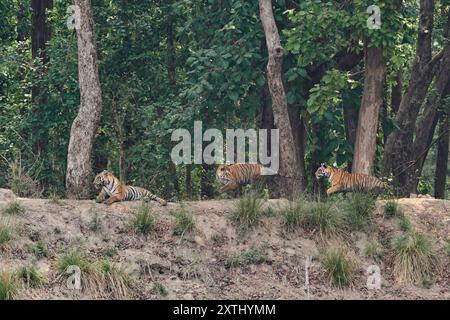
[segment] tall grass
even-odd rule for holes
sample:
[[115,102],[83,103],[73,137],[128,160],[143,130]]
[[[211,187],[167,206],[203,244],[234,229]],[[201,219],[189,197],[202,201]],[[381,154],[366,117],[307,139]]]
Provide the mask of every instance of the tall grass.
[[148,235],[153,229],[155,225],[156,219],[152,212],[151,205],[147,202],[143,201],[138,208],[134,218],[132,219],[131,224],[136,233],[139,233],[144,235]]
[[418,232],[410,232],[404,235],[393,238],[392,245],[395,254],[394,269],[394,273],[397,280],[401,283],[416,284],[420,284],[432,278],[433,271],[437,266],[439,262],[438,257],[432,243],[431,239],[427,236]]
[[249,229],[257,224],[263,212],[262,208],[263,206],[264,200],[261,196],[260,193],[254,190],[247,190],[242,197],[238,199],[237,203],[233,211],[232,216],[233,220],[236,221],[243,230]]
[[0,272],[0,300],[13,300],[17,293],[17,282],[15,276],[14,278],[14,274],[2,272],[1,274]]
[[331,283],[338,288],[342,288],[347,286],[351,284],[354,278],[357,268],[357,264],[355,260],[347,252],[347,250],[341,247],[328,247],[322,254],[320,260],[323,267]]
[[9,202],[7,206],[1,211],[4,213],[10,215],[17,215],[22,214],[25,212],[25,208],[22,204],[22,203],[16,200],[12,200],[14,201]]
[[343,227],[343,222],[342,215],[337,204],[331,201],[309,201],[304,198],[300,198],[293,204],[292,204],[287,208],[282,211],[282,224],[285,230],[290,231],[294,231],[300,227],[310,231],[314,231],[317,230],[321,236],[328,236],[338,234]]
[[342,204],[342,208],[344,212],[346,222],[349,227],[354,230],[361,230],[368,226],[373,218],[373,214],[375,207],[375,197],[370,193],[352,192]]

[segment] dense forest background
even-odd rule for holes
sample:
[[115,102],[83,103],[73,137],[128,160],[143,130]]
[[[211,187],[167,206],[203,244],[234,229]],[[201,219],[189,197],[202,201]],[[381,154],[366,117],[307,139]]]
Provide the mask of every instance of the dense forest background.
[[[448,166],[450,84],[449,1],[361,1],[280,0],[271,2],[283,52],[282,76],[296,162],[301,191],[320,192],[324,187],[312,177],[322,161],[350,171],[371,173],[380,177],[390,177],[402,194],[427,193],[440,197],[449,197],[450,172]],[[193,130],[193,121],[202,120],[204,128],[276,128],[273,93],[269,85],[266,69],[270,55],[267,45],[268,33],[263,27],[260,10],[267,1],[227,0],[92,0],[79,2],[91,7],[101,88],[101,117],[93,142],[91,175],[107,168],[128,183],[143,186],[169,199],[204,199],[216,196],[214,185],[215,165],[174,165],[170,158],[172,130],[178,128]],[[7,0],[0,3],[0,187],[9,187],[22,196],[64,196],[66,192],[66,176],[69,142],[72,124],[80,109],[79,56],[77,49],[77,30],[68,27],[71,0]],[[381,10],[381,28],[368,28],[371,13],[366,9],[375,3]]]

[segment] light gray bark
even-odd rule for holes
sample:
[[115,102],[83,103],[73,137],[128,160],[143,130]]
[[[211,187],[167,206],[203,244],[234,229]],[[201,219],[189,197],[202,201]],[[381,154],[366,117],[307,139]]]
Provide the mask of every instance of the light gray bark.
[[98,71],[96,46],[93,22],[92,9],[90,0],[74,0],[75,5],[79,6],[81,13],[80,27],[77,31],[78,57],[79,82],[80,92],[80,106],[78,114],[72,125],[68,150],[66,178],[66,194],[68,198],[86,198],[91,184],[92,174],[92,164],[91,159],[94,136],[99,124],[102,104],[101,90]]

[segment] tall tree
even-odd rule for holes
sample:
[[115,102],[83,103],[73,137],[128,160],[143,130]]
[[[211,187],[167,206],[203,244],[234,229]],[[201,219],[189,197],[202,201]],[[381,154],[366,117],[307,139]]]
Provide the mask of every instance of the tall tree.
[[92,166],[91,159],[93,142],[94,136],[99,124],[102,105],[102,96],[98,71],[97,56],[92,9],[90,0],[75,0],[75,4],[80,8],[80,27],[77,31],[78,57],[79,84],[80,90],[80,106],[78,114],[72,125],[68,150],[67,160],[66,183],[66,194],[68,198],[81,198],[86,197],[91,181],[91,170]]
[[272,97],[272,101],[275,126],[280,130],[280,142],[279,151],[280,159],[279,180],[283,182],[280,184],[280,191],[281,195],[291,198],[297,196],[305,190],[306,186],[306,179],[303,159],[298,159],[289,113],[287,100],[282,78],[283,48],[281,47],[279,34],[274,18],[271,0],[259,0],[260,18],[264,29],[269,57],[267,68],[267,76],[269,88]]
[[[32,14],[32,56],[34,59],[39,58],[43,65],[47,64],[49,59],[45,51],[47,42],[50,40],[51,34],[51,27],[47,20],[47,10],[52,9],[53,7],[53,0],[31,0]],[[37,121],[32,125],[33,133],[37,133],[38,137],[33,144],[33,152],[36,154],[41,154],[47,143],[47,138],[42,133],[44,130],[40,121]],[[42,89],[39,84],[34,84],[32,88],[32,96],[35,107],[34,113],[39,113],[40,109],[40,106],[46,103],[46,99],[41,94]],[[18,26],[18,40],[24,40],[24,34],[20,23]],[[19,23],[24,14],[24,10],[23,5],[19,4],[19,10],[18,21]]]
[[365,52],[365,66],[364,89],[359,115],[356,138],[354,156],[353,161],[352,172],[357,173],[372,174],[375,155],[378,124],[379,111],[383,101],[383,88],[385,76],[386,65],[383,53],[383,49],[379,47],[369,47],[366,43]]
[[433,57],[432,54],[432,44],[434,1],[430,0],[420,0],[420,17],[416,49],[416,55],[411,72],[408,88],[401,100],[396,117],[396,121],[398,128],[391,133],[387,139],[383,164],[383,174],[388,175],[391,171],[396,178],[397,182],[403,187],[401,193],[405,195],[409,194],[410,187],[413,180],[412,172],[411,159],[413,155],[413,140],[416,121],[422,104],[425,98],[434,75],[445,48]]

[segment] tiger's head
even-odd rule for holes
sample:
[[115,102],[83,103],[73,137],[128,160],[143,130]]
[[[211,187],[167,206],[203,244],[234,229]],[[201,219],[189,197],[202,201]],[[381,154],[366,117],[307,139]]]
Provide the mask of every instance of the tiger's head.
[[320,167],[316,170],[315,175],[317,180],[321,179],[321,178],[325,177],[329,178],[331,173],[331,168],[327,165],[324,163],[322,163]]
[[216,176],[220,183],[224,185],[226,185],[231,179],[231,174],[230,169],[228,165],[221,165],[217,168],[216,172]]
[[98,189],[100,189],[114,179],[114,177],[109,171],[105,170],[104,170],[96,176],[93,183],[95,188]]

